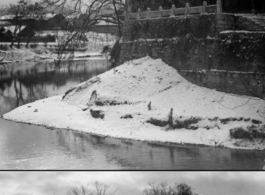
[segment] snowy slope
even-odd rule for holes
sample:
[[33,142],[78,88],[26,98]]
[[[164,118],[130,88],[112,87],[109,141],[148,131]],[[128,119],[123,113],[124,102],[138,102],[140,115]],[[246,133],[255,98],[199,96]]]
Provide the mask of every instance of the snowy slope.
[[149,57],[139,59],[127,62],[120,66],[105,73],[80,84],[66,93],[64,97],[60,96],[53,97],[22,106],[4,115],[5,119],[59,128],[73,129],[100,135],[139,140],[195,144],[199,144],[247,149],[265,149],[265,145],[262,140],[257,138],[249,139],[232,139],[230,135],[230,129],[239,127],[247,130],[248,127],[254,127],[260,131],[264,130],[265,117],[265,105],[263,100],[219,92],[205,88],[192,84],[179,75],[176,70],[162,62],[160,59],[154,60]]

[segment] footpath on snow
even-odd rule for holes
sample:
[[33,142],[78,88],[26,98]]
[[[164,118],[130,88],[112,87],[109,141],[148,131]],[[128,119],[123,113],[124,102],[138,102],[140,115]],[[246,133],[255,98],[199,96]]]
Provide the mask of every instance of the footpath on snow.
[[187,81],[173,68],[167,65],[160,59],[154,60],[149,57],[145,57],[140,59],[127,62],[120,66],[82,83],[66,92],[64,95],[47,98],[20,107],[4,115],[4,119],[54,128],[70,129],[105,136],[146,141],[186,144],[195,144],[243,149],[265,150],[265,101],[257,98],[224,93],[198,86]]

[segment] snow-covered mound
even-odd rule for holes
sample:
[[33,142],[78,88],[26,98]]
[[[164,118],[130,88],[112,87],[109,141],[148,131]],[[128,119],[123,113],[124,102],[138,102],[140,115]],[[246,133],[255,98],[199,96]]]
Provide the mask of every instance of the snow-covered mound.
[[205,88],[192,84],[179,75],[177,71],[160,60],[161,59],[154,60],[149,57],[139,59],[127,62],[120,66],[85,82],[68,91],[62,96],[52,97],[22,106],[4,115],[5,119],[58,128],[74,129],[100,135],[139,140],[182,143],[199,144],[236,148],[251,149],[265,149],[265,145],[263,139],[265,136],[265,104],[264,100],[219,92]]

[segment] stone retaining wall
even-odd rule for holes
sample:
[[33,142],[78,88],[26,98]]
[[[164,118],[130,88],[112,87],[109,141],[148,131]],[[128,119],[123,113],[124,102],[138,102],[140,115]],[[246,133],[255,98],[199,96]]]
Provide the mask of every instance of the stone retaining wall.
[[[175,17],[159,19],[127,21],[124,26],[123,33],[123,37],[121,43],[121,51],[119,59],[119,64],[129,60],[140,58],[148,55],[153,58],[160,58],[166,63],[180,71],[185,71],[190,70],[194,71],[207,70],[211,71],[214,70],[235,71],[254,72],[265,73],[265,32],[259,32],[233,31],[236,27],[237,17],[229,14],[207,14],[205,15],[196,15],[185,17]],[[199,85],[211,88],[215,88],[222,91],[240,94],[251,95],[251,93],[241,85],[237,84],[242,80],[235,80],[229,77],[223,77],[221,73],[216,76],[216,80],[211,79],[207,79],[203,82],[184,75],[182,76]],[[264,82],[258,81],[255,77],[251,78],[251,83],[259,83],[259,85],[249,85],[254,90],[254,94],[262,95],[261,88],[264,88]],[[208,78],[213,78],[210,74]]]
[[242,95],[246,95],[258,97],[265,98],[265,73],[242,72],[232,71],[222,71],[212,70],[204,71],[206,70],[200,71],[189,71],[183,70],[178,72],[189,81],[200,86],[206,87],[211,89],[215,89],[218,91],[237,94]]

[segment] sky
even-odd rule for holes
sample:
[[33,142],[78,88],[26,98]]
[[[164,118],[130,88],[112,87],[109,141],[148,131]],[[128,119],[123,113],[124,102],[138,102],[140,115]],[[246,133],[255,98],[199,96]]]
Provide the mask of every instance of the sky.
[[[15,4],[20,0],[0,0],[0,5],[7,5],[11,4]],[[40,0],[38,0],[29,0],[32,2],[36,2]]]
[[17,0],[0,0],[0,5],[7,5],[12,3],[16,3],[19,1]]
[[116,195],[142,195],[142,191],[148,187],[148,183],[153,182],[157,183],[166,182],[170,185],[182,183],[183,182],[191,186],[194,192],[203,195],[264,195],[265,189],[265,172],[172,172],[152,172],[136,171],[104,172],[100,171],[84,172],[54,172],[56,171],[50,172],[45,171],[41,172],[23,172],[2,172],[0,174],[0,183],[1,195],[66,195],[72,187],[77,187],[82,185],[91,186],[97,181],[105,184],[110,185],[110,191],[114,191],[117,189]]

